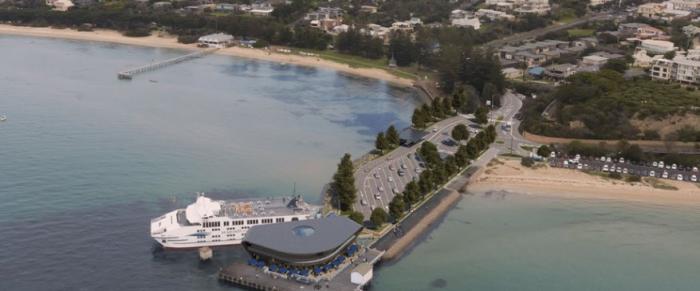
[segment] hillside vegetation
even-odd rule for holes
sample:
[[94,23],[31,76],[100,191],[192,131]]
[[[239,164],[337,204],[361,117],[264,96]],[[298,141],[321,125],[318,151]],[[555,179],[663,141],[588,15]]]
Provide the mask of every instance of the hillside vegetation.
[[[667,122],[666,128],[648,127],[646,123],[670,120],[678,120],[678,116],[693,117],[700,115],[700,93],[691,88],[684,88],[676,84],[667,84],[646,79],[625,80],[620,73],[609,70],[603,70],[597,73],[579,73],[569,78],[567,83],[559,87],[554,91],[528,103],[525,109],[524,129],[530,132],[550,136],[576,138],[611,139],[660,139],[698,141],[693,139],[700,136],[692,133],[688,139],[688,131],[700,131],[700,124],[689,124],[681,122]],[[547,109],[547,115],[542,113]],[[547,108],[553,101],[553,105]]]

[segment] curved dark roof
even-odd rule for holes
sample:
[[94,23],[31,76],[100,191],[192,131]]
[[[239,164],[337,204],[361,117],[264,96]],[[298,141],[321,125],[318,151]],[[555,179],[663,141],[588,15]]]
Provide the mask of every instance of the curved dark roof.
[[[335,249],[345,242],[352,236],[361,230],[362,226],[345,217],[333,215],[323,218],[272,224],[258,225],[253,227],[248,230],[243,241],[248,243],[287,254],[301,255],[318,253]],[[309,228],[313,229],[313,231],[305,231]]]

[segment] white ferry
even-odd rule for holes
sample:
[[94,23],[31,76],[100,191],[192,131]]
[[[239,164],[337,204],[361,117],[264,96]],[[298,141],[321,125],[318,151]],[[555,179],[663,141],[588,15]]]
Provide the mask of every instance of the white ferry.
[[205,247],[217,247],[240,244],[249,228],[256,225],[320,218],[320,207],[310,205],[304,202],[301,196],[269,198],[245,199],[226,201],[216,201],[206,197],[202,193],[198,195],[195,203],[189,205],[184,209],[177,209],[157,218],[151,220],[151,226],[150,233],[152,238],[166,249],[191,249]]

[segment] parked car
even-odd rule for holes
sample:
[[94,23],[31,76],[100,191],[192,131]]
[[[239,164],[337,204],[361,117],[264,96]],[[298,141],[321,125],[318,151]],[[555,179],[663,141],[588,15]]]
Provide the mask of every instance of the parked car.
[[677,180],[682,181],[684,180],[684,178],[682,174],[678,174],[677,176]]
[[623,168],[622,173],[624,174],[628,174],[628,169],[627,168]]
[[600,161],[606,162],[604,161],[606,161],[606,157],[604,156],[603,155],[600,159]]
[[619,158],[619,163],[624,163],[625,161],[623,157]]
[[655,171],[651,170],[649,173],[650,178],[651,177],[655,177]]
[[392,176],[389,176],[388,178],[388,182],[393,182],[394,180]]
[[607,172],[609,171],[609,167],[607,164],[603,166],[602,171]]
[[367,205],[367,202],[363,199],[361,199],[360,201],[361,205],[364,205],[362,206]]
[[393,188],[392,191],[394,194],[399,194],[399,190],[397,188]]
[[693,167],[692,170],[694,172],[698,172],[698,167]]
[[658,163],[658,167],[660,168],[664,168],[664,163],[665,162],[661,161]]
[[379,193],[375,193],[374,196],[376,200],[380,200],[381,199],[381,195]]
[[690,180],[693,182],[697,182],[698,180],[696,175],[694,173],[692,176],[691,174]]
[[394,171],[395,169],[393,165],[389,165],[389,169],[390,171]]
[[376,178],[380,178],[379,173],[377,173],[375,172],[373,176]]
[[677,169],[677,165],[675,163],[671,165],[671,169],[676,170]]
[[398,172],[397,172],[399,176],[404,176],[405,175],[405,171],[403,170],[398,170]]
[[384,190],[383,186],[379,186],[378,189],[379,192],[384,192]]
[[668,172],[664,171],[662,175],[662,178],[666,178],[664,179],[668,178]]
[[550,158],[556,158],[556,154],[554,151],[550,153]]
[[657,167],[658,165],[658,164],[655,160],[652,164],[653,167]]
[[583,168],[583,164],[578,163],[580,164],[577,165],[577,169],[582,170]]
[[612,161],[611,157],[607,157],[606,161],[608,162],[612,162]]
[[401,169],[407,169],[407,166],[406,165],[402,163],[401,166],[400,164]]

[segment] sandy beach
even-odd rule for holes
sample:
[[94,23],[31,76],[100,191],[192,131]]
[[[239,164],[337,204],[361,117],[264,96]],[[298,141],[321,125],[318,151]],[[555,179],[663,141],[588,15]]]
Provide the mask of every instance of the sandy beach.
[[677,190],[671,190],[655,188],[648,181],[633,183],[601,177],[574,170],[543,167],[534,169],[521,166],[519,160],[502,158],[498,161],[491,163],[473,184],[469,186],[469,192],[481,192],[501,190],[532,195],[556,197],[573,198],[607,199],[625,201],[649,203],[664,205],[673,204],[700,205],[700,187],[693,183],[670,180],[659,180],[663,183],[677,188]]
[[[0,34],[39,37],[55,38],[75,40],[105,42],[148,47],[190,50],[197,50],[196,45],[178,43],[176,37],[170,36],[161,36],[153,34],[147,37],[126,37],[115,31],[109,30],[97,30],[85,32],[69,29],[58,29],[46,27],[39,28],[16,26],[0,24]],[[302,66],[324,68],[358,76],[386,81],[394,85],[406,87],[413,85],[413,80],[396,76],[384,70],[373,68],[355,68],[348,65],[318,58],[293,54],[278,53],[259,49],[232,47],[219,50],[217,54],[260,60],[284,63]]]

